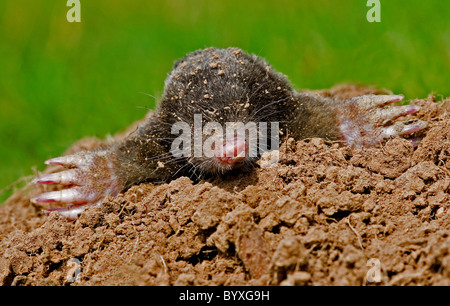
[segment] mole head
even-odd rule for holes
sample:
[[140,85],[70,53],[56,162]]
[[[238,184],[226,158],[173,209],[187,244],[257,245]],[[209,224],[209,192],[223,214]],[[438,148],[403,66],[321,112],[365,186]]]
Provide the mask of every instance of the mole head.
[[[160,104],[159,113],[164,123],[172,125],[172,135],[176,135],[172,145],[172,155],[187,166],[191,172],[200,177],[206,174],[223,174],[235,169],[242,169],[248,166],[254,166],[256,161],[269,145],[273,148],[275,143],[278,148],[279,128],[273,124],[287,122],[285,118],[292,95],[292,89],[284,76],[276,72],[263,59],[234,48],[222,49],[212,48],[191,53],[177,63],[166,80],[163,98]],[[180,135],[180,130],[184,136]]]

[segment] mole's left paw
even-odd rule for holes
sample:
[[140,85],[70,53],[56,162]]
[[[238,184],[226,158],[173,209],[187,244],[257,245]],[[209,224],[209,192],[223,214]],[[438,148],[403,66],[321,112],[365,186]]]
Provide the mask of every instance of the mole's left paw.
[[50,209],[45,212],[49,213],[55,211],[67,218],[72,220],[76,219],[83,210],[90,206],[101,204],[104,197],[109,195],[114,196],[118,194],[120,190],[120,186],[113,170],[113,155],[107,151],[100,151],[94,152],[86,151],[82,151],[75,154],[54,158],[45,162],[49,165],[60,165],[67,169],[57,172],[43,175],[35,179],[33,183],[42,184],[55,184],[65,186],[69,188],[40,194],[31,199],[32,202],[39,204],[52,203],[66,205],[70,205]]
[[[356,97],[344,102],[342,106],[337,111],[337,117],[342,137],[349,145],[353,145],[358,147],[369,146],[375,146],[384,139],[397,135],[408,135],[419,131],[427,127],[428,123],[422,120],[392,121],[396,118],[417,112],[421,108],[416,105],[411,105],[393,106],[389,104],[403,100],[403,95],[365,95]],[[412,145],[417,146],[419,139],[412,139]]]

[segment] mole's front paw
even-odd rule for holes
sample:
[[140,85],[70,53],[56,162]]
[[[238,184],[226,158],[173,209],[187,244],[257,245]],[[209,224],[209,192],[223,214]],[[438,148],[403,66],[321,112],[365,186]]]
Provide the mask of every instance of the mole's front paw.
[[[339,123],[339,127],[343,138],[349,145],[353,145],[358,147],[367,146],[374,146],[384,139],[397,135],[406,135],[414,133],[427,127],[428,123],[419,119],[404,121],[391,121],[399,117],[417,112],[421,107],[414,105],[391,106],[390,103],[401,101],[404,97],[400,95],[365,95],[352,98],[344,103],[337,111],[337,118]],[[417,145],[418,139],[412,139],[413,146]]]
[[84,151],[71,155],[54,158],[44,162],[49,165],[59,165],[70,169],[43,175],[34,179],[34,183],[43,184],[59,184],[67,186],[69,188],[40,194],[30,200],[35,203],[44,203],[73,204],[69,206],[51,209],[46,212],[57,211],[62,215],[69,219],[76,219],[83,210],[92,205],[99,205],[104,197],[109,195],[116,196],[120,191],[119,185],[113,170],[112,157],[112,153],[105,151],[92,152]]

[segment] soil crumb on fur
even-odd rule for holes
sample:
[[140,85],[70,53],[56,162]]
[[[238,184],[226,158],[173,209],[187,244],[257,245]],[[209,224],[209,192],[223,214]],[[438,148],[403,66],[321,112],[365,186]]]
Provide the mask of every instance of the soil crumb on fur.
[[[413,149],[409,140],[397,137],[389,140],[380,148],[356,149],[319,139],[309,139],[297,142],[289,138],[280,148],[280,161],[272,168],[262,168],[196,184],[184,177],[163,185],[141,184],[114,198],[106,198],[102,206],[86,210],[76,222],[69,222],[55,213],[45,216],[41,210],[48,208],[31,204],[29,197],[56,187],[28,185],[11,196],[0,208],[0,285],[450,285],[450,117],[448,113],[449,98],[438,103],[433,95],[426,99],[411,101],[423,107],[414,117],[430,122],[418,147]],[[336,95],[346,97],[369,93],[387,93],[373,88],[349,85],[316,92],[325,96]],[[77,143],[68,151],[72,152],[101,145],[102,141],[89,138]],[[374,266],[380,273],[378,278],[371,277]],[[57,167],[49,167],[46,172],[57,171]]]

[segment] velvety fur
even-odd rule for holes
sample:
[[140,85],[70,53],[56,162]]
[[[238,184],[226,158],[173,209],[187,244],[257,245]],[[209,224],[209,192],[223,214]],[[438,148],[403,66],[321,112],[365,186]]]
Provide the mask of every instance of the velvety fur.
[[[285,76],[277,72],[264,60],[254,55],[250,55],[236,48],[220,49],[210,48],[190,53],[184,58],[176,62],[173,69],[166,79],[164,92],[158,108],[154,114],[149,116],[145,124],[126,140],[114,148],[117,155],[117,167],[118,177],[125,179],[125,186],[131,185],[143,180],[160,181],[168,181],[180,175],[190,175],[203,160],[183,158],[176,160],[169,154],[171,144],[176,135],[170,134],[170,127],[175,123],[181,121],[189,123],[193,130],[194,114],[202,114],[203,123],[214,121],[223,125],[227,122],[280,122],[281,138],[286,134],[286,129],[300,117],[293,114],[292,110],[297,109],[297,96]],[[203,176],[215,171],[199,171]]]

